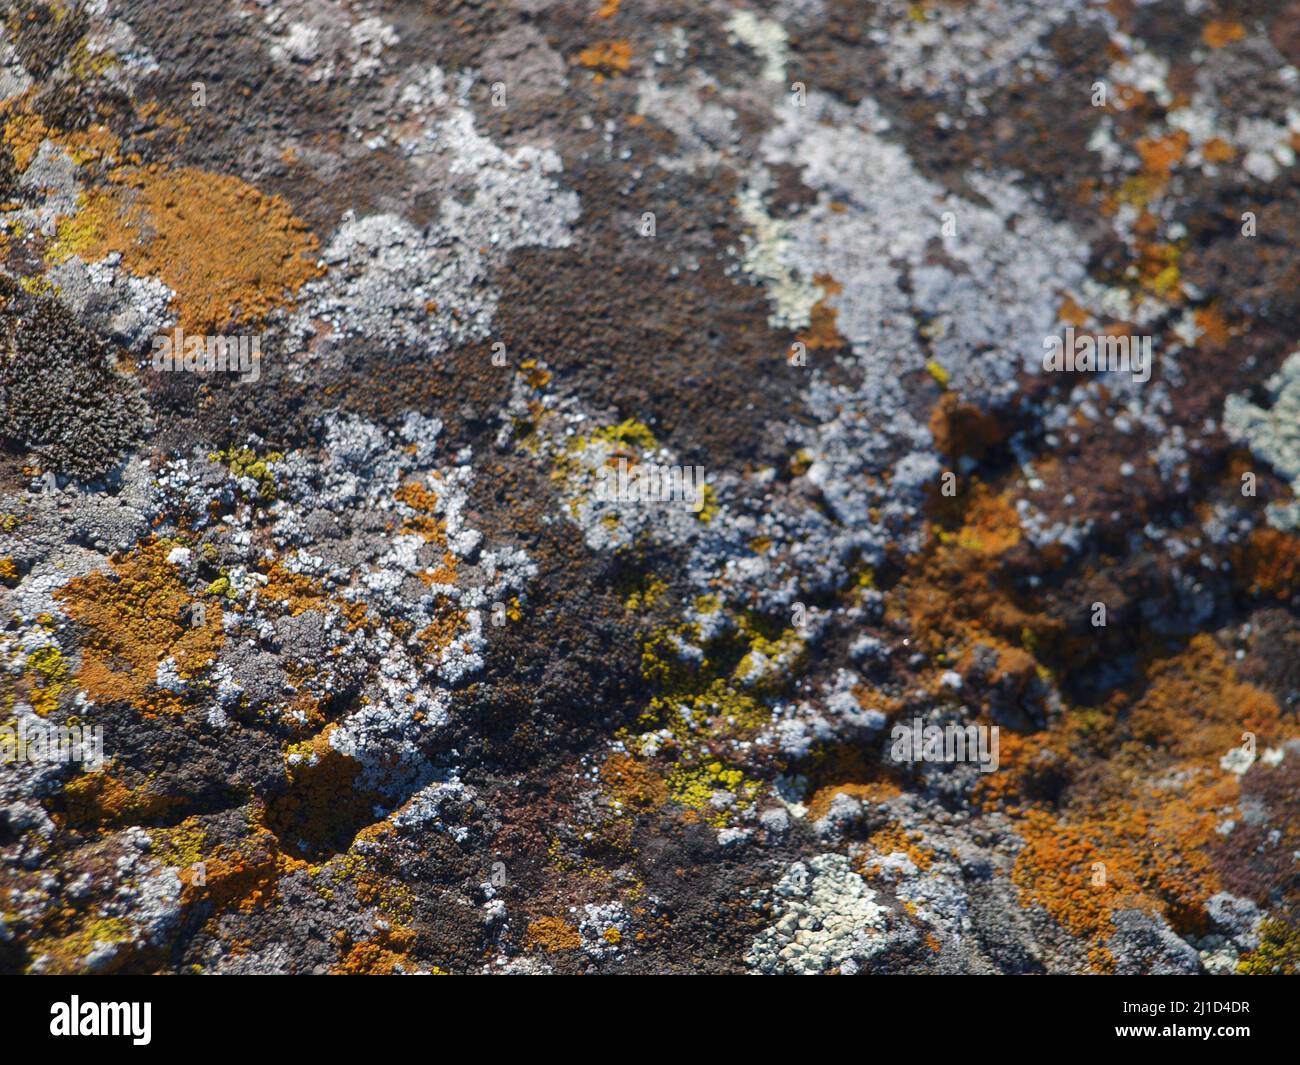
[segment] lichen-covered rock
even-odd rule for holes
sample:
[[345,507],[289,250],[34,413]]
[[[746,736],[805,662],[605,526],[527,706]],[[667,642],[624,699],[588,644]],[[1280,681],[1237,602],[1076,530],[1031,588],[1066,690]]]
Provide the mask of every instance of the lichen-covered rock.
[[1293,5],[1060,2],[499,3],[423,5],[305,0],[165,5],[20,0],[0,17],[0,913],[0,971],[166,973],[1293,973],[1300,969],[1300,656],[1300,354],[1300,110]]

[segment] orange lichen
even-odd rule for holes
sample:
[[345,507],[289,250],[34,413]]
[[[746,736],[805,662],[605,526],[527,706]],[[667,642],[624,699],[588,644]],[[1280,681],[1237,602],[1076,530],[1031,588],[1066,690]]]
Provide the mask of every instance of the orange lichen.
[[1225,163],[1231,161],[1236,156],[1236,149],[1230,144],[1221,138],[1216,137],[1207,141],[1201,148],[1202,155],[1205,160],[1212,163]]
[[420,482],[410,482],[400,486],[395,494],[396,499],[417,512],[414,516],[405,518],[400,530],[403,533],[414,533],[421,536],[428,543],[445,544],[445,521],[434,516],[439,497],[435,491]]
[[596,14],[600,19],[609,19],[618,13],[622,0],[602,0],[601,5]]
[[426,585],[450,585],[455,583],[458,575],[458,565],[456,557],[449,551],[444,551],[441,559],[438,565],[420,572],[419,577]]
[[1100,951],[1113,930],[1113,915],[1122,908],[1162,912],[1180,931],[1200,930],[1204,920],[1202,903],[1221,887],[1204,848],[1214,839],[1215,814],[1175,796],[1167,796],[1148,807],[1136,801],[1118,801],[1084,816],[1059,818],[1045,809],[1023,810],[1014,828],[1025,841],[1011,875],[1025,904],[1040,905],[1062,926]]
[[930,868],[936,853],[922,844],[923,836],[919,831],[908,831],[896,822],[892,822],[868,836],[868,844],[877,852],[882,855],[902,853],[922,872]]
[[[397,973],[414,973],[420,968],[412,959],[409,953],[415,945],[416,937],[412,930],[403,928],[387,928],[380,931],[374,938],[351,944],[346,953],[331,970],[331,975],[391,975]],[[341,935],[341,942],[346,945],[346,937]]]
[[1238,22],[1222,20],[1212,20],[1205,25],[1202,30],[1202,41],[1210,48],[1219,49],[1244,38],[1246,34],[1246,27]]
[[578,54],[578,63],[596,72],[594,76],[597,82],[602,81],[607,77],[626,73],[630,66],[633,51],[629,42],[625,40],[613,40],[599,43],[585,49]]
[[1136,148],[1145,171],[1152,174],[1167,175],[1185,156],[1189,145],[1190,139],[1186,131],[1179,130],[1166,136],[1141,138],[1136,142]]
[[1006,495],[995,495],[981,485],[977,485],[972,494],[964,525],[957,534],[956,544],[965,550],[984,555],[997,555],[1016,545],[1021,540],[1021,530],[1015,508]]
[[101,702],[127,701],[146,713],[177,712],[183,707],[179,696],[156,685],[159,663],[173,658],[178,676],[188,680],[214,660],[224,641],[221,607],[215,602],[206,603],[202,625],[192,625],[195,596],[186,589],[175,568],[165,560],[170,547],[158,541],[147,541],[112,561],[110,573],[94,573],[74,579],[54,594],[70,617],[88,629],[81,643],[81,667],[77,675],[78,682],[91,698]]
[[270,904],[276,893],[276,885],[281,877],[295,871],[308,868],[307,863],[282,853],[275,835],[261,825],[252,825],[249,834],[234,845],[219,845],[203,861],[205,883],[200,884],[191,876],[185,891],[194,901],[201,900],[210,903],[217,913],[235,909],[245,913],[253,912]]
[[1227,323],[1222,316],[1214,308],[1202,308],[1194,311],[1194,320],[1197,327],[1211,343],[1222,346],[1228,342],[1231,337],[1231,331]]
[[548,952],[554,952],[580,948],[582,944],[581,936],[577,928],[559,917],[545,916],[529,923],[526,935],[526,943],[531,948],[539,948]]
[[436,617],[423,629],[417,633],[416,638],[422,642],[430,654],[438,653],[450,646],[464,626],[466,615],[464,611],[456,610],[449,610]]
[[91,124],[84,128],[66,133],[51,133],[51,140],[66,149],[70,157],[80,166],[92,163],[108,164],[116,161],[121,149],[121,141],[109,128],[101,124]]
[[336,607],[348,620],[350,629],[367,623],[367,611],[363,603],[331,597],[318,580],[310,576],[290,570],[277,558],[269,564],[265,573],[268,583],[261,588],[261,599],[274,601],[284,604],[290,616],[295,617],[309,610],[327,612]]
[[1004,772],[983,783],[976,796],[982,803],[1002,806],[1025,843],[1012,874],[1026,904],[1040,905],[1073,934],[1092,944],[1094,964],[1104,969],[1109,964],[1104,948],[1117,910],[1137,909],[1160,913],[1181,933],[1199,932],[1204,926],[1203,902],[1222,887],[1210,855],[1219,822],[1239,800],[1239,778],[1221,769],[1219,759],[1249,731],[1259,745],[1282,742],[1297,730],[1284,726],[1277,702],[1266,693],[1238,679],[1225,652],[1206,634],[1199,634],[1179,654],[1150,662],[1142,691],[1109,727],[1108,755],[1084,786],[1071,789],[1068,805],[1060,810],[1033,797],[1034,768],[1045,756],[1059,766],[1067,764],[1078,744],[1072,737],[1080,719],[1066,714],[1047,732],[1027,737],[1003,735],[1000,751]]
[[11,153],[16,171],[20,173],[26,170],[31,163],[50,130],[39,115],[23,112],[9,119],[4,125],[3,138]]
[[60,223],[56,256],[76,253],[91,261],[113,252],[121,253],[126,268],[139,276],[156,276],[176,293],[181,328],[198,333],[237,322],[254,323],[276,308],[289,306],[304,283],[322,272],[312,255],[318,242],[280,196],[264,194],[236,177],[187,168],[170,169],[156,166],[119,168],[110,175],[111,182],[90,192],[77,215]]

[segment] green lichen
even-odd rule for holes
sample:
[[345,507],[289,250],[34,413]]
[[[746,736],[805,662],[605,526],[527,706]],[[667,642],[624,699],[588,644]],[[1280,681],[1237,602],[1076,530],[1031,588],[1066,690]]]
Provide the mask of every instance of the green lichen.
[[[761,786],[759,782],[746,779],[742,770],[726,766],[721,761],[713,760],[702,765],[691,767],[678,766],[669,775],[668,781],[671,798],[687,807],[702,812],[706,821],[718,827],[724,827],[733,820],[736,805],[748,805],[756,796]],[[725,792],[735,797],[740,802],[722,806],[714,806],[714,799],[718,792]]]
[[643,451],[652,450],[658,446],[655,436],[648,426],[630,417],[617,425],[597,429],[590,436],[590,440],[603,442],[612,445],[636,448]]
[[1238,973],[1244,975],[1300,975],[1300,929],[1295,929],[1278,920],[1268,919],[1261,923],[1259,931],[1261,941],[1259,947],[1241,957],[1238,963]]
[[253,479],[258,485],[259,496],[263,502],[273,501],[277,495],[277,486],[271,465],[283,460],[284,456],[282,452],[272,452],[259,456],[252,448],[244,447],[231,448],[209,454],[209,459],[226,465],[236,477]]
[[31,704],[36,713],[45,716],[57,709],[61,695],[72,686],[70,665],[57,647],[47,646],[33,651],[27,660],[28,678],[31,684]]

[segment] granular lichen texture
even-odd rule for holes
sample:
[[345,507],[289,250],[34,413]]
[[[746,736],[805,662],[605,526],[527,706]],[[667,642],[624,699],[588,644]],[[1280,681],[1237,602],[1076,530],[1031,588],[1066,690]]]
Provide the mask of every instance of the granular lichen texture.
[[540,0],[438,4],[304,0],[183,4],[14,0],[0,23],[0,972],[28,974],[1295,974],[1300,968],[1300,37],[1296,4],[998,0]]

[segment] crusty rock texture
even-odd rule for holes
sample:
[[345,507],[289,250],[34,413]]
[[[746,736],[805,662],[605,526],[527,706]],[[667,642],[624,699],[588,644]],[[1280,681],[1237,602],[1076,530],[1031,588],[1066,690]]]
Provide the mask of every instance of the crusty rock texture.
[[1300,256],[1300,4],[1254,0],[457,0],[436,4],[389,0],[8,0],[0,25],[0,971],[28,973],[1293,973],[1300,969]]

